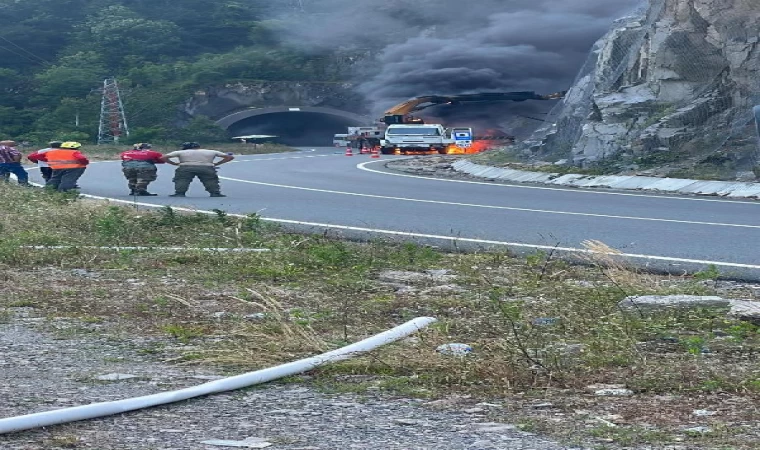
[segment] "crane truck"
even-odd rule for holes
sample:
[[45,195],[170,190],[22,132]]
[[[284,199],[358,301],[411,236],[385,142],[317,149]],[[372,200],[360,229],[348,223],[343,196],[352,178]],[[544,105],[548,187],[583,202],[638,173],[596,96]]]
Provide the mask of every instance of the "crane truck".
[[443,154],[465,152],[472,147],[476,140],[490,138],[474,136],[472,128],[463,127],[447,128],[440,124],[426,124],[423,119],[413,116],[412,113],[442,104],[453,105],[475,102],[509,101],[520,102],[530,100],[554,100],[564,98],[565,92],[543,95],[530,91],[521,92],[487,93],[446,96],[441,95],[417,97],[403,102],[387,110],[380,121],[383,125],[372,127],[350,127],[346,138],[351,146],[360,149],[378,147],[383,154],[404,153],[425,153],[436,152]]

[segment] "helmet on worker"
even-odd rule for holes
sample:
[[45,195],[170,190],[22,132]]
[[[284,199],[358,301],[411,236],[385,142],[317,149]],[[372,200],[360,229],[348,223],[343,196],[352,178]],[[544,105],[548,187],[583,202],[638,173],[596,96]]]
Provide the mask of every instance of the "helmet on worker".
[[137,143],[133,145],[133,149],[136,150],[145,150],[152,149],[152,145],[148,143]]
[[78,142],[70,141],[66,142],[63,142],[60,146],[60,148],[65,149],[71,149],[75,150],[81,148],[82,144]]
[[182,144],[182,148],[183,150],[192,149],[197,149],[201,147],[200,144],[199,144],[195,142],[186,142]]

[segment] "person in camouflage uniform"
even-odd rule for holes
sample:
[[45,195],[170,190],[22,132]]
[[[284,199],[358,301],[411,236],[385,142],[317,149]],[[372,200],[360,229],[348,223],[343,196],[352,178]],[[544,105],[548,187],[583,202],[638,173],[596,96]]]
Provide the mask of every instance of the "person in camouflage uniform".
[[[169,196],[174,197],[185,197],[187,191],[195,176],[199,179],[211,197],[227,197],[220,192],[219,178],[217,172],[217,167],[235,159],[231,153],[224,153],[214,150],[202,149],[199,143],[192,142],[182,143],[182,150],[169,153],[163,157],[163,161],[178,167],[175,173],[174,181],[175,185],[175,193]],[[174,162],[170,158],[177,158],[180,162]]]
[[122,161],[122,170],[124,175],[128,182],[128,186],[130,190],[130,195],[137,196],[153,196],[158,195],[148,192],[147,188],[149,184],[157,179],[157,169],[156,164],[163,163],[162,154],[151,150],[152,146],[146,143],[135,144],[134,149],[121,153],[120,157]]

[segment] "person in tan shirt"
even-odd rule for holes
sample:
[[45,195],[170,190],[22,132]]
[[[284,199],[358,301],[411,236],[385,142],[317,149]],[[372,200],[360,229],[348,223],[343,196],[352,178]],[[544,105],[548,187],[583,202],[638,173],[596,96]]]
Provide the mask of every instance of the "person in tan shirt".
[[[178,166],[174,175],[175,193],[170,197],[185,197],[186,193],[195,177],[199,179],[211,197],[225,197],[221,192],[216,167],[235,159],[232,155],[214,150],[202,149],[198,143],[187,142],[182,144],[182,150],[169,153],[162,157],[162,161],[172,165]],[[178,162],[172,161],[172,158],[177,158]]]

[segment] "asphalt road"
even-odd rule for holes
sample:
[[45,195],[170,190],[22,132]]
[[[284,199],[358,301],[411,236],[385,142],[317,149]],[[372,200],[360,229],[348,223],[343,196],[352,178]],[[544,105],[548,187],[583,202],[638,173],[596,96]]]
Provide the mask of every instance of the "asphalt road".
[[[376,236],[418,240],[443,246],[486,247],[506,245],[515,250],[532,251],[537,247],[547,250],[557,246],[563,251],[583,248],[583,241],[598,240],[625,253],[638,264],[659,268],[699,270],[710,264],[717,264],[722,272],[745,278],[760,278],[760,257],[755,247],[760,241],[760,202],[638,194],[631,192],[598,191],[460,181],[409,176],[387,171],[382,163],[393,157],[383,156],[380,161],[363,156],[347,157],[332,147],[298,153],[249,156],[241,156],[234,162],[221,167],[222,189],[228,198],[209,198],[196,179],[185,199],[167,198],[173,191],[171,180],[172,166],[161,167],[158,180],[149,187],[159,197],[138,197],[140,203],[207,210],[217,209],[240,214],[256,213],[292,227],[323,231],[327,226],[344,234],[366,237]],[[93,163],[80,181],[83,193],[133,203],[117,162]]]

